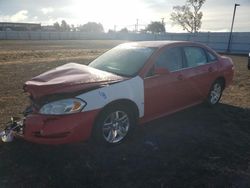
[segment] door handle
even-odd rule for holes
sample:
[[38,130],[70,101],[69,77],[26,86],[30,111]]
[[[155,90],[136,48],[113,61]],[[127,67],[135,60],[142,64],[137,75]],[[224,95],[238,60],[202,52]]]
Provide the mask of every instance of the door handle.
[[177,78],[179,80],[183,80],[183,78],[184,80],[183,75],[178,75]]
[[208,70],[208,72],[213,72],[215,70],[211,67],[209,67]]

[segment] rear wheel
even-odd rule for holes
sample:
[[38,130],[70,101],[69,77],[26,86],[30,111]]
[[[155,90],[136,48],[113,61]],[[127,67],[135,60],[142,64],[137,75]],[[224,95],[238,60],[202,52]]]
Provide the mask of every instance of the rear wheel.
[[222,95],[223,89],[224,89],[224,85],[223,85],[222,81],[218,80],[214,82],[211,88],[208,96],[207,101],[210,106],[216,105],[219,101]]
[[117,105],[116,106],[110,107],[109,107],[102,112],[96,123],[94,133],[94,137],[96,141],[103,144],[114,145],[121,143],[126,140],[133,128],[135,123],[135,119],[133,113],[127,109],[121,106]]

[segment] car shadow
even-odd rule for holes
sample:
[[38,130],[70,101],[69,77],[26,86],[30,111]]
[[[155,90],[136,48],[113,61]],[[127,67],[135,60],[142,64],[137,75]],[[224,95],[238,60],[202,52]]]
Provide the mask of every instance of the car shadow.
[[167,187],[200,187],[204,185],[212,187],[215,186],[227,186],[248,187],[250,182],[249,162],[250,146],[250,109],[245,109],[225,104],[221,104],[212,108],[202,104],[145,124],[138,127],[126,143],[113,147],[103,147],[87,143],[81,143],[58,146],[50,146],[34,144],[19,140],[12,143],[0,144],[0,187],[80,187],[150,187],[154,186]]

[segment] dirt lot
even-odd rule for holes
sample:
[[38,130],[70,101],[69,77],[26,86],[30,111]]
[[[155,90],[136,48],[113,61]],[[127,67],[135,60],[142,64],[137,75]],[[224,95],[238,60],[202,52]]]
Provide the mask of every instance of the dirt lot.
[[[6,144],[0,143],[0,187],[138,187],[250,187],[250,71],[246,70],[247,57],[237,56],[231,56],[236,66],[236,72],[233,85],[225,91],[220,104],[215,108],[210,108],[204,105],[200,105],[152,122],[138,128],[128,142],[117,147],[103,148],[86,143],[82,143],[60,146],[46,146],[33,144],[22,141],[18,141]],[[26,105],[26,97],[22,90],[22,84],[30,78],[56,66],[69,62],[87,63],[108,49],[125,41],[0,41],[0,129],[11,115],[20,113]]]

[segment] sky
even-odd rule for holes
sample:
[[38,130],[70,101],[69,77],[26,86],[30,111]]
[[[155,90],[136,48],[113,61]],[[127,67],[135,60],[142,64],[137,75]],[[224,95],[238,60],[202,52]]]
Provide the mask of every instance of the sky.
[[[82,25],[90,21],[100,23],[104,26],[105,31],[116,28],[116,30],[126,27],[130,30],[133,30],[138,18],[138,23],[141,29],[152,21],[160,21],[164,17],[165,26],[167,32],[183,32],[181,27],[172,25],[170,18],[170,15],[173,10],[173,6],[185,4],[186,0],[0,0],[0,22],[21,22],[40,23],[43,25],[51,25],[56,22],[60,22],[64,19],[67,23],[76,25]],[[250,0],[206,0],[206,1],[201,10],[203,15],[201,31],[208,32],[225,32],[230,31],[234,6],[235,2],[241,5],[237,8],[235,19],[234,30],[236,32],[250,32]]]

